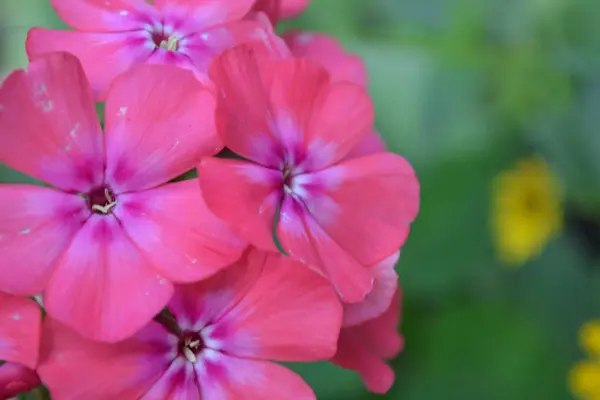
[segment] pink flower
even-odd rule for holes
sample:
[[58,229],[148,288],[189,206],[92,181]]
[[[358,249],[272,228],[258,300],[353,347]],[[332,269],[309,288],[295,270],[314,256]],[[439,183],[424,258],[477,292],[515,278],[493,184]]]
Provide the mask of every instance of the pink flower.
[[[211,67],[210,76],[220,89],[217,117],[219,131],[227,147],[248,160],[204,158],[199,167],[200,182],[208,207],[257,247],[276,251],[272,233],[274,224],[279,241],[286,253],[328,277],[346,302],[359,302],[371,291],[374,277],[367,266],[376,264],[398,250],[405,241],[419,206],[419,184],[409,163],[401,157],[390,153],[380,153],[341,162],[354,147],[371,132],[373,120],[373,106],[363,87],[347,82],[333,83],[323,68],[306,60],[292,59],[283,60],[257,59],[249,46],[239,46],[224,53]],[[275,225],[278,208],[279,217]]]
[[387,310],[382,314],[372,319],[365,321],[348,321],[349,312],[345,309],[345,322],[340,334],[337,353],[331,361],[339,366],[358,372],[369,391],[382,394],[388,392],[395,380],[394,370],[385,362],[399,355],[404,345],[404,339],[398,332],[401,309],[401,295],[400,290],[396,289]]
[[7,361],[0,366],[0,399],[8,399],[20,393],[29,391],[41,383],[35,371],[38,363],[41,325],[41,314],[40,310],[35,302],[26,298],[10,295],[0,292],[0,360]]
[[252,7],[255,0],[156,0],[151,4],[144,0],[51,0],[53,7],[66,24],[72,27],[77,31],[62,31],[34,28],[29,33],[26,45],[30,60],[46,52],[67,51],[77,56],[81,61],[92,86],[95,97],[99,100],[104,100],[111,83],[116,76],[135,65],[144,63],[161,64],[173,64],[196,71],[200,76],[206,73],[210,60],[224,49],[236,44],[260,38],[260,25],[253,21],[242,19]]
[[75,57],[66,53],[51,53],[31,62],[28,71],[14,71],[3,83],[0,92],[0,162],[48,183],[53,188],[27,185],[0,185],[0,290],[23,295],[33,295],[44,291],[44,304],[50,316],[97,340],[115,341],[127,337],[147,323],[168,303],[173,291],[171,282],[190,282],[208,277],[240,257],[246,246],[205,207],[197,181],[167,182],[191,169],[202,156],[211,156],[223,147],[215,132],[214,119],[215,100],[191,73],[173,66],[143,65],[120,76],[111,88],[106,105],[105,134],[101,130],[83,69]]
[[279,19],[289,19],[297,16],[303,12],[309,4],[310,0],[256,0],[253,9],[255,11],[266,12],[274,26]]
[[56,321],[47,320],[44,331],[43,360],[39,368],[40,375],[56,400],[153,399],[315,399],[312,390],[297,374],[269,360],[286,362],[323,360],[335,354],[342,313],[339,301],[327,281],[305,268],[298,267],[289,258],[273,253],[269,254],[253,250],[241,262],[200,283],[177,287],[168,308],[175,318],[171,331],[157,322],[151,322],[133,337],[116,344],[93,342],[82,337]]
[[[368,84],[368,72],[362,59],[356,55],[347,53],[336,39],[323,34],[303,31],[291,31],[282,36],[294,57],[305,58],[320,64],[330,73],[331,80],[336,82],[349,81],[366,88]],[[371,134],[367,136],[348,153],[347,159],[373,154],[386,151],[386,146],[378,132],[374,130]]]

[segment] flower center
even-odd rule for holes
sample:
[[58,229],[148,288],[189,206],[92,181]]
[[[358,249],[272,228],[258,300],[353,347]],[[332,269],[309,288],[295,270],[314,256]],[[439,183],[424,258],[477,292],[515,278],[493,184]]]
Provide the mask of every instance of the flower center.
[[152,40],[155,46],[165,50],[174,52],[178,50],[178,44],[179,38],[176,36],[167,34],[164,30],[160,30],[152,33]]
[[194,364],[198,361],[197,356],[203,349],[204,345],[201,337],[198,332],[188,332],[183,333],[180,338],[179,344],[180,352],[189,362]]
[[108,188],[99,188],[92,191],[87,197],[89,205],[92,211],[96,213],[105,215],[111,213],[111,211],[117,204],[116,198],[114,196]]
[[283,180],[283,184],[285,193],[289,195],[290,194],[292,193],[292,181],[293,177],[292,172],[292,167],[287,163],[286,163],[283,168],[282,172]]

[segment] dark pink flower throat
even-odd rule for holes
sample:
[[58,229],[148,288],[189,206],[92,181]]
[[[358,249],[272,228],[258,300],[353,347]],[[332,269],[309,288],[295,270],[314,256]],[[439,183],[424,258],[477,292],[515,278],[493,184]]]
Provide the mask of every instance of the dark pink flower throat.
[[117,201],[116,197],[110,189],[106,187],[101,187],[91,191],[87,196],[88,204],[92,212],[105,215],[111,213],[113,208],[117,205]]
[[179,341],[179,350],[180,354],[186,358],[190,363],[196,363],[198,359],[198,355],[201,353],[204,348],[204,344],[203,340],[201,336],[198,332],[186,331],[181,334]]

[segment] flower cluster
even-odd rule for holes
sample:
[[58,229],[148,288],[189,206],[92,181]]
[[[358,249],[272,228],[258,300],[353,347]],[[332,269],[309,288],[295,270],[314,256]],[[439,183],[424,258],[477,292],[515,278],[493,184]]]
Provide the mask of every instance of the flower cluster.
[[[395,377],[387,362],[404,347],[398,328],[402,298],[394,268],[419,208],[419,183],[408,161],[388,151],[373,126],[374,108],[366,90],[367,78],[361,59],[346,53],[334,39],[314,33],[293,32],[277,37],[274,26],[279,19],[300,13],[308,1],[278,0],[50,0],[58,15],[75,30],[61,31],[32,28],[27,39],[28,69],[11,72],[0,87],[0,162],[46,183],[42,186],[20,184],[0,185],[0,360],[0,399],[44,384],[54,399],[315,399],[313,391],[298,375],[277,363],[326,360],[358,372],[370,391],[386,393]],[[105,102],[103,121],[96,117],[95,102]]]

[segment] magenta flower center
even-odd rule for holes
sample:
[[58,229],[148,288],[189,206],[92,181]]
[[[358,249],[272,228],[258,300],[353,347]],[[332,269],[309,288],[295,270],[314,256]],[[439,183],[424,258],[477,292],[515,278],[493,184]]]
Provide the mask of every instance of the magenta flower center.
[[179,341],[179,350],[180,354],[184,356],[190,363],[196,363],[198,358],[198,354],[203,350],[204,344],[201,335],[197,332],[186,331],[182,334]]
[[178,47],[179,38],[175,35],[169,33],[162,27],[160,27],[151,32],[151,37],[153,42],[156,47],[169,51],[177,51],[179,46]]
[[91,191],[87,197],[89,206],[92,211],[99,214],[107,214],[111,213],[112,209],[117,205],[116,197],[107,187],[104,187]]

